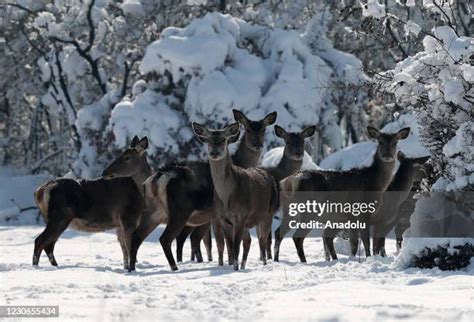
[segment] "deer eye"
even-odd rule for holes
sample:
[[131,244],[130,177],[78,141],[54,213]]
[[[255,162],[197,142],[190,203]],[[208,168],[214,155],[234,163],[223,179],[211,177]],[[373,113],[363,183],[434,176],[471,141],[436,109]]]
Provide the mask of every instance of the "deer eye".
[[128,156],[124,156],[124,160],[127,161],[129,161],[131,159],[130,156],[126,155]]

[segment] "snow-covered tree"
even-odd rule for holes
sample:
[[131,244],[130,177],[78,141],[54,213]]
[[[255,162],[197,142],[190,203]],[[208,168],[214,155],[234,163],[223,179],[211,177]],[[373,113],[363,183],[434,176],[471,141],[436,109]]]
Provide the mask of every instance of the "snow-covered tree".
[[[109,125],[119,147],[123,147],[133,135],[148,135],[151,140],[150,154],[156,163],[202,155],[202,145],[196,144],[189,125],[191,121],[204,122],[220,126],[232,120],[232,109],[240,109],[252,118],[257,119],[272,111],[278,111],[278,124],[290,130],[298,130],[310,124],[317,124],[321,133],[321,143],[333,149],[340,149],[343,145],[343,137],[338,118],[338,111],[335,105],[333,91],[339,81],[357,86],[366,80],[359,61],[354,57],[333,49],[328,40],[314,34],[315,30],[326,28],[314,22],[303,36],[294,31],[288,31],[251,24],[231,16],[214,13],[194,21],[184,28],[170,27],[164,30],[159,39],[148,46],[139,69],[145,78],[134,85],[134,97],[130,101],[127,97],[113,110]],[[268,136],[269,147],[275,142],[275,137]]]
[[[473,108],[474,98],[474,68],[472,67],[474,54],[474,38],[460,35],[457,29],[450,23],[454,18],[446,13],[446,25],[435,27],[423,40],[423,51],[398,63],[394,69],[381,75],[379,83],[393,95],[397,103],[402,109],[417,113],[421,128],[420,136],[423,143],[429,150],[432,156],[430,163],[433,165],[432,192],[439,191],[445,192],[428,198],[446,199],[446,202],[454,198],[458,204],[465,204],[466,194],[460,194],[459,191],[472,191],[474,187],[474,112]],[[409,258],[425,265],[429,258],[434,258],[433,253],[444,254],[447,248],[450,257],[456,246],[463,246],[467,241],[452,239],[435,241],[428,239],[421,243],[415,239],[410,239],[401,258],[407,258],[406,254],[410,254]],[[412,226],[423,221],[428,214],[424,207],[435,202],[427,203],[422,200],[418,201],[416,210],[412,218]],[[430,220],[437,220],[446,214],[439,207],[437,212],[429,211]],[[449,12],[446,8],[434,5],[434,1],[426,4],[427,9],[438,11],[443,9]],[[469,216],[469,202],[464,210],[465,216]],[[473,244],[472,238],[467,244]],[[430,250],[424,250],[425,245]],[[439,262],[443,262],[442,257]]]

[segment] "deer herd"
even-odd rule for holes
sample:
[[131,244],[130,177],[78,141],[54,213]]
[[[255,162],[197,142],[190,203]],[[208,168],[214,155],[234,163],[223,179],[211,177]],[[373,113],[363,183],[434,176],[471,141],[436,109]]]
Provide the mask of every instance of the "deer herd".
[[[393,134],[383,133],[372,127],[368,127],[368,137],[378,143],[373,162],[369,167],[347,171],[302,170],[305,140],[315,134],[316,126],[310,126],[299,132],[288,132],[278,125],[274,126],[275,134],[285,142],[283,156],[277,165],[272,167],[258,167],[263,148],[266,129],[277,121],[277,112],[272,112],[259,121],[249,120],[241,111],[233,110],[235,122],[222,129],[211,129],[194,122],[192,128],[198,140],[207,146],[209,161],[187,161],[170,163],[153,171],[147,160],[148,138],[135,136],[126,150],[103,171],[102,177],[93,180],[58,178],[44,184],[35,191],[35,200],[46,224],[45,230],[35,239],[33,265],[38,265],[43,249],[51,264],[57,266],[53,251],[58,238],[70,226],[83,232],[100,232],[115,228],[123,254],[124,270],[135,271],[138,250],[145,239],[160,224],[167,225],[159,240],[172,271],[178,269],[171,246],[175,238],[177,261],[182,261],[183,244],[190,234],[192,259],[202,263],[203,259],[200,248],[201,240],[205,244],[208,260],[212,262],[212,247],[211,231],[214,231],[218,254],[218,265],[224,265],[224,248],[227,248],[228,262],[236,270],[245,268],[251,244],[250,228],[255,228],[260,252],[260,259],[264,265],[272,258],[272,222],[280,206],[280,192],[289,195],[297,191],[350,191],[356,195],[369,191],[375,193],[381,204],[374,219],[367,221],[377,234],[373,239],[374,254],[386,255],[384,247],[385,237],[396,225],[401,234],[397,233],[397,245],[401,245],[401,235],[406,227],[407,218],[399,218],[397,210],[407,197],[415,181],[420,178],[420,169],[428,158],[409,159],[397,150],[397,142],[409,136],[410,128],[405,128]],[[356,254],[359,237],[363,242],[366,256],[370,256],[370,233],[367,229],[349,231],[352,254]],[[336,232],[326,229],[323,234],[324,247],[327,260],[338,259],[332,242]],[[280,245],[289,228],[282,225],[274,231],[274,262],[279,260]],[[301,262],[306,262],[303,243],[308,231],[302,231],[292,237]],[[384,198],[383,191],[404,191],[396,200]],[[228,146],[239,141],[235,154],[231,155]],[[396,157],[401,161],[398,169],[394,175]],[[239,142],[241,128],[246,130]],[[239,266],[241,243],[243,251]]]

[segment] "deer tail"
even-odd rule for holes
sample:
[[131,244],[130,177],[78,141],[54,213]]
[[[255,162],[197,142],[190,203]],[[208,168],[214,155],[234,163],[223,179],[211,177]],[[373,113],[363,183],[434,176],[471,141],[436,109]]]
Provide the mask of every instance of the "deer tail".
[[42,216],[45,222],[49,221],[48,220],[48,214],[50,199],[51,190],[55,188],[58,184],[56,181],[52,180],[38,187],[34,193],[34,197],[36,204],[39,209]]

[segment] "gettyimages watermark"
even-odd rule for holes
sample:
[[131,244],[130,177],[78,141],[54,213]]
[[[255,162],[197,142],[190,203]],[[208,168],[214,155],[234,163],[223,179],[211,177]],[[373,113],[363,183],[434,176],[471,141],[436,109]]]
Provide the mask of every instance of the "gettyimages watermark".
[[[378,192],[334,191],[329,192],[313,191],[304,191],[288,195],[284,192],[280,193],[281,215],[281,222],[280,235],[288,237],[318,237],[336,235],[342,230],[358,230],[371,229],[372,225],[382,223],[388,225],[403,222],[407,223],[405,237],[474,237],[474,192],[470,191],[452,193],[448,192],[439,192],[420,194],[414,192],[390,191],[382,193]],[[417,206],[417,216],[412,216],[415,210]],[[377,232],[372,232],[372,236],[377,237]]]
[[59,306],[37,306],[15,305],[7,306],[0,306],[0,318],[6,318],[10,317],[15,318],[34,318],[55,317],[59,317]]

